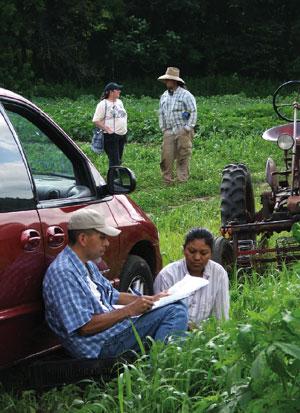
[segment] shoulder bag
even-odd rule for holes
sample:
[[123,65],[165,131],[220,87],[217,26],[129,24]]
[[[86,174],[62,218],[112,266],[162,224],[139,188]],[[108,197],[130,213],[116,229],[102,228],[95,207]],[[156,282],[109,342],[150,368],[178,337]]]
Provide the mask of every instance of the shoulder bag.
[[[94,128],[93,131],[92,141],[91,144],[91,148],[95,153],[100,154],[104,152],[104,133],[103,129],[98,128]],[[105,100],[105,109],[104,124],[105,122],[106,116],[107,104]]]

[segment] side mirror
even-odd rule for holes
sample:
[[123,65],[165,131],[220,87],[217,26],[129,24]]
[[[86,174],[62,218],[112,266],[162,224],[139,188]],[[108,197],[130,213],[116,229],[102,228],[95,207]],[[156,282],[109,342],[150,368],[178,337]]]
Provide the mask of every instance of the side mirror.
[[136,186],[136,179],[134,173],[128,168],[123,167],[119,166],[114,166],[109,168],[107,176],[107,189],[108,193],[112,195],[117,194],[126,194],[130,193],[134,191]]

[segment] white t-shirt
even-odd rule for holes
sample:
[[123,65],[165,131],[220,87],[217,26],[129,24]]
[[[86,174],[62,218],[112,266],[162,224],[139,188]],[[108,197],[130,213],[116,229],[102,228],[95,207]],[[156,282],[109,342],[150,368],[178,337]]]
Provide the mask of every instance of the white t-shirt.
[[[214,314],[217,319],[229,319],[229,282],[227,273],[221,265],[211,260],[209,260],[204,270],[203,277],[209,281],[208,285],[194,292],[187,300],[189,316],[189,320],[198,323]],[[189,274],[185,259],[181,259],[181,260],[171,263],[161,270],[155,279],[154,284],[154,292],[155,294],[161,291],[166,290],[179,281],[187,274]]]
[[99,302],[104,312],[108,312],[109,310],[104,304],[102,300],[101,295],[98,289],[97,290],[97,286],[90,277],[89,275],[87,278],[89,286],[92,292]]
[[96,108],[95,113],[93,117],[93,122],[98,121],[105,121],[105,125],[111,128],[116,134],[121,135],[125,135],[127,132],[127,114],[125,109],[121,100],[119,99],[113,102],[107,99],[102,99],[98,104]]

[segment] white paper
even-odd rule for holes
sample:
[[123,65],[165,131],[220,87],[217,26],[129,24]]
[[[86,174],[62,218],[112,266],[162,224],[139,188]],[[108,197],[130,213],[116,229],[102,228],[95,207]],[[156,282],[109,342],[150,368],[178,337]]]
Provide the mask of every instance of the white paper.
[[168,289],[170,295],[163,297],[156,301],[150,311],[155,309],[166,305],[182,299],[187,297],[197,290],[207,285],[208,285],[209,281],[201,277],[192,276],[187,273],[184,278],[178,282]]

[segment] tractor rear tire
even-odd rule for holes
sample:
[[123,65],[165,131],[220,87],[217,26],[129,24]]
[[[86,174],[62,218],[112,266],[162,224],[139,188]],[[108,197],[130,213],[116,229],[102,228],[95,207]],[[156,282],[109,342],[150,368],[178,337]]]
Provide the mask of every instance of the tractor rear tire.
[[[236,224],[244,224],[254,222],[255,216],[255,207],[253,190],[250,173],[245,165],[241,164],[230,164],[225,167],[222,174],[223,176],[221,186],[221,219],[222,225],[226,225],[232,222]],[[249,239],[256,240],[256,233],[242,233],[237,237],[240,239]]]
[[221,215],[222,225],[225,225],[232,221],[235,221],[240,224],[248,223],[254,221],[255,211],[253,191],[250,174],[244,164],[230,164],[225,167],[223,171],[223,176],[221,186]]

